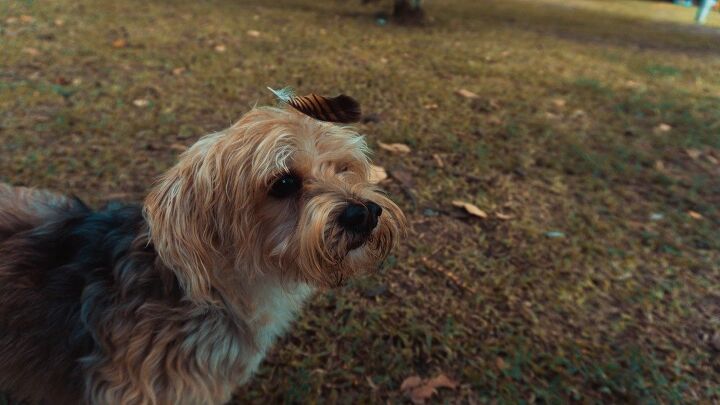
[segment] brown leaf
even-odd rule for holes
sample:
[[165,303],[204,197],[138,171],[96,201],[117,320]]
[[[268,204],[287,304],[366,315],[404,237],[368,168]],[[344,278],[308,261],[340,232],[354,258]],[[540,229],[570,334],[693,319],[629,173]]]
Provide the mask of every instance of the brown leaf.
[[444,166],[444,162],[442,158],[439,154],[436,153],[432,155],[436,163],[439,168],[443,168]]
[[173,150],[180,152],[185,152],[183,151],[187,150],[187,146],[179,143],[174,143],[170,145],[170,149]]
[[505,220],[509,220],[513,218],[512,215],[500,213],[499,212],[495,214],[498,219]]
[[498,125],[502,124],[502,120],[499,118],[495,116],[492,116],[487,119],[487,123],[491,125]]
[[407,145],[400,143],[394,143],[388,144],[378,141],[378,145],[381,149],[397,154],[406,154],[411,152],[411,149]]
[[502,357],[497,357],[496,360],[496,365],[498,369],[503,370],[507,369],[509,367]]
[[226,50],[227,49],[225,45],[221,44],[219,44],[214,47],[215,52],[224,53]]
[[459,385],[459,383],[449,378],[444,374],[442,373],[429,380],[426,384],[431,387],[436,388],[445,388],[456,389]]
[[463,88],[460,89],[455,92],[460,96],[464,98],[471,99],[476,99],[480,98],[479,95],[473,92]]
[[22,49],[23,52],[31,56],[36,56],[40,54],[41,52],[35,48],[29,47],[27,47]]
[[552,100],[553,105],[558,108],[562,108],[565,107],[566,103],[566,100],[559,98],[557,98]]
[[422,385],[409,391],[407,395],[414,404],[419,405],[425,404],[426,400],[432,397],[432,395],[436,393],[436,389],[432,387],[426,385]]
[[183,67],[177,67],[172,70],[172,74],[177,76],[180,75],[185,72],[186,69]]
[[133,105],[140,108],[146,107],[149,105],[149,101],[145,99],[137,99],[133,100]]
[[58,18],[54,20],[54,24],[57,26],[63,26],[64,24],[64,20]]
[[665,123],[660,123],[659,125],[655,127],[653,131],[654,131],[655,134],[666,133],[672,130],[672,127],[669,125]]
[[24,23],[30,23],[34,21],[34,17],[27,15],[21,15],[20,17],[20,21]]
[[369,178],[369,182],[373,184],[377,184],[387,179],[388,177],[387,171],[383,167],[375,165],[371,165],[371,168]]
[[112,47],[120,49],[120,48],[124,48],[127,46],[127,42],[126,40],[122,38],[117,38],[119,39],[115,39],[112,43]]
[[689,212],[688,210],[688,215],[692,218],[696,220],[700,220],[703,219],[703,216],[699,213],[695,211],[690,210]]
[[254,37],[258,37],[262,34],[259,31],[255,30],[248,30],[247,33],[248,36]]
[[463,201],[457,200],[452,201],[452,205],[456,207],[465,209],[465,211],[474,216],[481,218],[487,218],[487,213],[476,206],[472,204]]
[[430,103],[423,106],[425,109],[430,110],[437,110],[439,108],[438,104],[434,103]]
[[402,391],[406,391],[417,387],[422,383],[422,379],[418,376],[410,376],[405,379],[402,383],[400,387],[401,392]]
[[690,148],[686,150],[687,155],[694,160],[698,160],[702,154],[701,150]]

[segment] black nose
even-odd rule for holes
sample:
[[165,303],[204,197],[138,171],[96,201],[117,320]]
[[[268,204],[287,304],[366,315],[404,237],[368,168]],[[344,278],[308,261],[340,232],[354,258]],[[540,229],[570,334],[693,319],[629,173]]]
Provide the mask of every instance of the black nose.
[[368,201],[364,205],[353,203],[349,204],[342,213],[339,218],[339,222],[346,230],[361,233],[367,233],[371,231],[377,226],[378,218],[382,212],[382,208],[377,204]]

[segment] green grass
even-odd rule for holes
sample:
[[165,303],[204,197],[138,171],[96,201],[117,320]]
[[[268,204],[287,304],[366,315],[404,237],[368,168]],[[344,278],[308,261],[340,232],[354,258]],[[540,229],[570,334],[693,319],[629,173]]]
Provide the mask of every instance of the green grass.
[[[348,93],[361,100],[365,111],[378,114],[380,122],[359,125],[374,146],[377,141],[408,143],[414,152],[404,157],[376,151],[376,163],[411,174],[416,207],[394,180],[385,185],[408,214],[413,230],[382,273],[315,298],[290,334],[278,343],[254,380],[238,393],[239,402],[401,402],[400,382],[410,375],[432,376],[441,371],[463,383],[456,391],[441,390],[442,402],[555,403],[679,403],[720,401],[718,353],[710,343],[720,324],[720,15],[712,14],[705,28],[692,25],[693,11],[657,1],[453,0],[426,3],[431,21],[424,27],[377,26],[372,15],[384,5],[361,6],[359,1],[260,0],[162,1],[15,1],[0,4],[0,181],[51,188],[75,194],[97,205],[108,199],[140,200],[156,176],[175,162],[174,144],[190,144],[200,135],[226,127],[254,105],[273,102],[265,87],[291,85],[301,92]],[[491,214],[488,220],[474,220],[451,206],[454,199],[470,201]],[[475,293],[461,288],[425,263],[428,258],[466,283]],[[454,94],[463,87],[482,96],[475,103]],[[120,49],[111,44],[120,37],[128,43]],[[497,220],[496,212],[512,215],[510,220]],[[136,99],[149,100],[145,108],[133,105]],[[433,153],[445,162],[439,168]]]

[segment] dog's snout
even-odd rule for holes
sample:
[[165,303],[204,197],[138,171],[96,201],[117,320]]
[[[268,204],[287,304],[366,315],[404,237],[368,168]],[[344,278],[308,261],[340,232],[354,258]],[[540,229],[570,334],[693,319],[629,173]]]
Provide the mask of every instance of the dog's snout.
[[340,216],[339,219],[340,224],[347,230],[360,233],[368,233],[374,229],[377,225],[378,219],[382,212],[382,208],[374,202],[369,201],[364,204],[353,203],[348,204]]
[[369,212],[371,217],[373,217],[376,222],[377,218],[382,214],[382,208],[377,204],[371,201],[366,202],[366,206]]

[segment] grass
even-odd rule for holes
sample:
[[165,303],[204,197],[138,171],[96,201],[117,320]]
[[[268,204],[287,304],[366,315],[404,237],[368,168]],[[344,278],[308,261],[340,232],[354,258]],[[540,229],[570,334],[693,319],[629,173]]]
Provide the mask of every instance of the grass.
[[[372,16],[382,5],[361,6],[359,1],[256,0],[238,1],[25,1],[0,4],[0,181],[51,188],[75,194],[97,205],[111,199],[140,200],[155,177],[174,162],[179,146],[191,144],[200,135],[226,127],[255,104],[273,102],[265,87],[291,85],[303,92],[350,93],[381,121],[359,125],[374,147],[377,141],[407,143],[414,152],[403,157],[377,150],[374,160],[405,180],[416,201],[393,179],[385,186],[408,213],[413,230],[382,273],[316,297],[290,334],[278,343],[254,380],[238,393],[238,403],[317,402],[402,402],[401,382],[410,375],[429,377],[442,371],[463,384],[456,390],[442,390],[436,398],[441,402],[552,403],[711,403],[720,401],[718,357],[720,321],[720,16],[712,14],[705,28],[691,25],[694,11],[659,2],[627,1],[498,0],[426,2],[431,20],[425,27],[378,26]],[[450,204],[456,198],[474,203],[491,215],[486,221],[470,218]],[[480,94],[480,100],[466,100],[454,94],[461,87]],[[467,287],[459,287],[442,272],[452,271]],[[498,219],[496,213],[512,215],[509,220]]]

